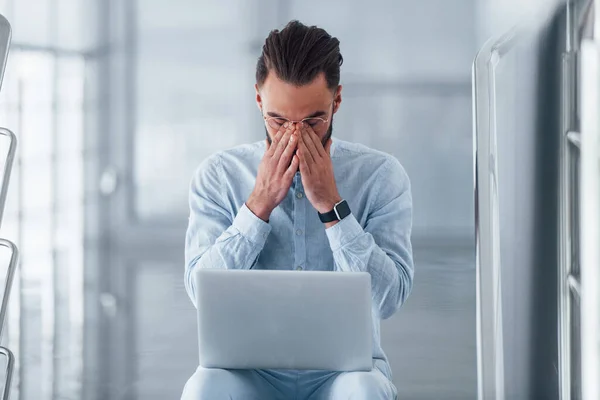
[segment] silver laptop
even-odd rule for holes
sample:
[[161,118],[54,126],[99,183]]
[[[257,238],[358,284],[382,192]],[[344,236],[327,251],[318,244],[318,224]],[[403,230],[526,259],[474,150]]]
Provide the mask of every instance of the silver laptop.
[[196,272],[196,284],[198,319],[200,366],[207,368],[246,369],[300,369],[343,371],[372,370],[371,281],[368,273],[309,271],[229,270],[205,270]]

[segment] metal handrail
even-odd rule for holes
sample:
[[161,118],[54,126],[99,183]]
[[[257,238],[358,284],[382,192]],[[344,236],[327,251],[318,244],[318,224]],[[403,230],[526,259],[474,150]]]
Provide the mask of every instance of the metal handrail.
[[600,237],[600,170],[599,166],[600,156],[600,120],[597,115],[600,104],[600,78],[600,45],[596,39],[584,39],[581,44],[581,78],[583,82],[581,92],[581,155],[580,164],[581,168],[580,185],[583,194],[579,199],[582,217],[580,222],[581,282],[581,347],[582,399],[589,400],[600,398],[600,385],[598,381],[600,370],[600,304],[600,251],[599,247]]
[[5,247],[9,249],[11,253],[8,270],[6,276],[3,295],[0,306],[0,336],[2,334],[8,308],[8,303],[10,295],[13,280],[18,262],[19,254],[18,249],[16,245],[10,241],[6,239],[0,239],[0,247]]
[[[568,0],[567,5],[567,29],[566,52],[563,58],[563,120],[562,129],[564,137],[561,144],[561,258],[559,287],[560,293],[560,325],[559,368],[562,400],[569,400],[572,395],[571,343],[573,338],[579,342],[581,358],[577,370],[581,370],[581,398],[588,400],[600,399],[600,386],[597,381],[600,370],[600,348],[598,344],[600,327],[598,289],[600,254],[597,248],[600,237],[600,226],[598,208],[600,203],[599,184],[600,174],[597,165],[600,154],[597,111],[600,104],[597,76],[599,72],[600,52],[597,39],[600,16],[594,10],[596,0]],[[580,336],[572,338],[571,305],[574,299],[579,306]],[[572,262],[579,262],[579,280],[572,275]],[[572,152],[578,153],[578,166],[572,166]],[[573,198],[573,186],[579,184],[579,198]],[[572,167],[579,173],[579,182],[573,181]],[[579,216],[572,216],[572,209],[579,203]],[[574,229],[579,231],[579,242],[573,241]],[[575,258],[571,257],[573,252],[580,254]]]
[[6,38],[5,40],[0,42],[0,88],[3,81],[4,74],[8,57],[9,49],[12,36],[12,31],[11,26],[7,19],[2,15],[0,13],[0,38]]
[[8,150],[3,174],[2,179],[2,184],[0,188],[0,226],[2,225],[3,218],[6,202],[9,183],[10,178],[14,161],[16,155],[17,139],[14,133],[8,129],[0,127],[0,135],[4,136],[9,138],[9,146]]
[[1,400],[9,400],[10,394],[10,387],[12,380],[13,371],[14,371],[15,358],[12,352],[8,348],[0,346],[0,354],[4,355],[7,359],[7,364],[5,372],[6,377],[5,380],[5,385],[3,390]]
[[474,173],[475,221],[476,256],[476,300],[478,399],[491,398],[498,400],[504,399],[504,368],[502,326],[502,298],[501,265],[499,246],[500,235],[498,222],[499,218],[498,200],[496,125],[496,113],[495,106],[496,92],[494,76],[494,69],[501,56],[510,50],[519,34],[516,28],[500,37],[488,40],[477,54],[472,69],[473,89]]
[[491,59],[491,51],[495,40],[491,39],[483,47],[477,55],[473,64],[472,74],[473,84],[473,103],[474,179],[475,227],[476,253],[476,327],[477,349],[477,382],[478,400],[493,397],[496,392],[496,371],[497,367],[496,352],[497,347],[495,331],[496,313],[493,300],[483,294],[493,293],[494,269],[485,269],[484,266],[493,264],[492,248],[491,237],[488,233],[493,227],[489,198],[481,195],[491,192],[489,176],[489,168],[492,158],[488,151],[490,137],[489,130],[491,107],[489,103],[489,87],[487,66]]
[[[0,305],[0,336],[2,334],[6,317],[12,284],[18,262],[19,252],[15,244],[6,239],[0,239],[0,247],[5,247],[9,249],[11,253],[9,264],[6,277],[3,296]],[[10,177],[16,153],[17,139],[13,132],[5,128],[0,128],[0,135],[9,138],[9,146],[2,176],[2,182],[0,188],[0,227],[3,218],[6,202]],[[5,17],[0,14],[0,37],[4,39],[0,43],[0,88],[2,83],[6,66],[12,33],[11,25]],[[9,400],[13,374],[15,363],[15,358],[12,352],[8,348],[0,346],[0,354],[7,356],[7,363],[4,388],[2,394],[2,400]]]

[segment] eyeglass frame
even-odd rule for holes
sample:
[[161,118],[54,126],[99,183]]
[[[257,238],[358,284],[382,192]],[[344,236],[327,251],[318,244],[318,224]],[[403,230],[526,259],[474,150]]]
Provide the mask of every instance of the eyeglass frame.
[[[267,117],[263,115],[263,118],[268,125],[273,129],[279,129],[282,127],[276,128],[269,124],[269,121],[274,119],[285,120],[284,125],[287,121],[287,123],[305,123],[306,120],[313,120],[317,119],[322,121],[325,125],[329,122],[329,118],[315,117],[308,117],[301,120],[295,121],[287,119],[289,118],[281,117]],[[307,123],[307,125],[309,125],[310,126],[311,125]]]
[[[274,119],[282,119],[286,121],[288,123],[300,123],[300,122],[304,123],[304,121],[314,119],[319,119],[325,124],[327,124],[330,120],[330,118],[315,117],[311,117],[303,118],[302,120],[294,121],[284,117],[276,117],[272,116],[268,117],[263,114],[263,118],[266,124],[268,125],[273,129],[279,129],[282,127],[278,128],[274,128],[274,127],[270,125],[268,121]],[[335,107],[335,101],[331,104]],[[332,111],[333,113],[333,108]]]

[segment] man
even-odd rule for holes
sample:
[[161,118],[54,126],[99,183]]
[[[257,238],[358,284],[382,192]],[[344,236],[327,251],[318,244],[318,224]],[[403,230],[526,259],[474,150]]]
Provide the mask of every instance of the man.
[[[274,30],[268,36],[257,64],[256,79],[256,102],[265,122],[266,140],[218,152],[203,162],[192,180],[190,192],[190,220],[186,238],[186,290],[195,302],[193,272],[199,268],[309,270],[368,271],[372,279],[373,323],[373,369],[368,372],[353,372],[197,369],[184,388],[183,399],[369,399],[395,399],[396,393],[387,359],[380,345],[379,321],[392,315],[407,298],[412,288],[413,270],[411,242],[412,204],[409,179],[398,161],[388,154],[359,145],[332,138],[332,120],[341,103],[340,67],[342,63],[338,40],[323,30],[292,21],[282,31]],[[333,210],[336,205],[342,219],[338,220]]]

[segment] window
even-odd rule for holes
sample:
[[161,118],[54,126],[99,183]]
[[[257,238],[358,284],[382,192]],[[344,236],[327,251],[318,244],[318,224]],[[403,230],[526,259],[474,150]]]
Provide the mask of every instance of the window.
[[[13,50],[10,55],[0,97],[0,126],[11,129],[18,138],[17,156],[11,177],[4,222],[0,236],[16,243],[21,252],[20,263],[13,285],[8,322],[8,347],[15,353],[17,368],[24,368],[13,377],[13,398],[26,399],[48,398],[47,394],[52,392],[60,397],[79,398],[73,366],[80,364],[81,339],[78,329],[82,324],[83,264],[83,218],[84,214],[83,191],[83,121],[84,59],[79,56],[58,56],[49,52]],[[0,146],[3,162],[8,144],[3,142]],[[55,368],[55,358],[65,360],[61,368]],[[20,383],[21,393],[16,394]]]

